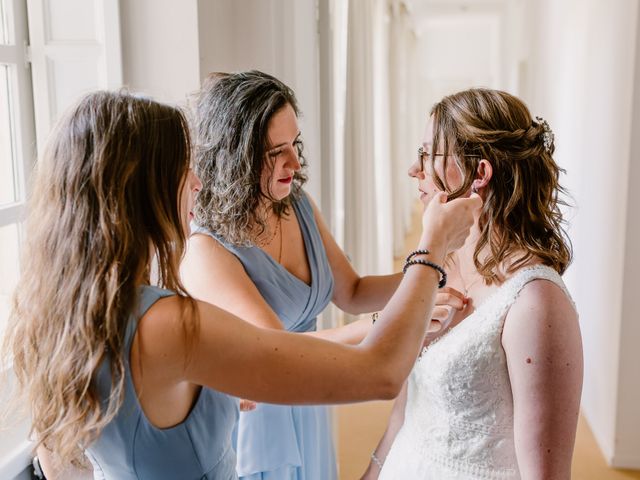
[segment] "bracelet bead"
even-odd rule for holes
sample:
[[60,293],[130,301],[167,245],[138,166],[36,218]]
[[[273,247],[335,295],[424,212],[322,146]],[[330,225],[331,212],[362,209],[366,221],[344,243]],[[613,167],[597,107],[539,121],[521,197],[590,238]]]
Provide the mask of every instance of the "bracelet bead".
[[375,452],[372,452],[371,456],[371,460],[377,465],[380,470],[383,468],[383,462],[380,461],[375,454]]
[[405,274],[408,267],[419,264],[420,265],[428,266],[436,270],[440,273],[440,280],[437,288],[442,288],[446,285],[447,279],[447,275],[444,269],[439,265],[435,263],[428,260],[418,259],[414,259],[412,260],[408,260],[405,264],[403,268],[403,274]]
[[427,255],[431,252],[430,251],[426,249],[418,249],[416,250],[411,252],[407,257],[405,261],[406,262],[408,262],[418,255]]

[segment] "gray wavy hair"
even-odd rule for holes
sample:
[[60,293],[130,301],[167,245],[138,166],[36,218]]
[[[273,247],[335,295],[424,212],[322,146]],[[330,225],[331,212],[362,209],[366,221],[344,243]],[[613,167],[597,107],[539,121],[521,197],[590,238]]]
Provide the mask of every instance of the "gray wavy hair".
[[195,170],[204,185],[195,202],[194,213],[196,223],[220,236],[227,243],[246,246],[255,244],[254,239],[266,230],[266,217],[268,213],[258,208],[261,198],[271,200],[271,208],[279,216],[288,215],[292,200],[300,197],[303,185],[307,179],[305,172],[306,162],[302,154],[302,142],[297,143],[299,159],[302,168],[294,174],[291,194],[281,201],[277,201],[267,192],[263,192],[261,186],[261,174],[264,168],[272,168],[265,155],[269,149],[268,124],[273,115],[289,104],[299,116],[299,110],[294,92],[282,82],[272,76],[259,71],[249,71],[238,73],[210,73],[196,97],[194,125],[195,149]]

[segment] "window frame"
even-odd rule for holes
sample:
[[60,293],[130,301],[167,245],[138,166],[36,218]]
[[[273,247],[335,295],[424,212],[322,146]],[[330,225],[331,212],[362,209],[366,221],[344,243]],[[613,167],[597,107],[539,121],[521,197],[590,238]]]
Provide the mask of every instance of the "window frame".
[[[25,215],[29,184],[36,157],[35,145],[36,141],[31,73],[28,51],[28,32],[26,3],[20,0],[1,0],[6,18],[0,19],[8,28],[8,44],[0,44],[0,64],[9,65],[9,119],[11,127],[11,135],[12,153],[8,160],[12,163],[13,180],[15,192],[14,201],[0,206],[0,228],[16,224],[18,233],[18,244],[22,245],[22,224]],[[0,330],[0,337],[4,335],[4,330]],[[0,161],[6,161],[4,157]]]
[[[29,182],[36,157],[36,141],[31,70],[28,51],[28,22],[26,2],[19,0],[0,0],[5,18],[0,18],[7,30],[7,43],[0,44],[0,64],[8,65],[9,111],[11,155],[8,159],[12,164],[14,191],[14,201],[0,205],[0,228],[12,225],[17,225],[19,250],[22,243],[22,223],[25,216]],[[28,418],[12,424],[3,432],[0,444],[0,478],[15,478],[24,473],[31,460],[32,443],[28,438],[30,423]],[[10,365],[0,365],[0,376],[13,382],[14,378],[8,370]],[[0,390],[0,398],[5,398],[4,392]],[[4,328],[0,332],[0,339],[4,334]],[[0,161],[6,161],[6,158],[0,158]]]

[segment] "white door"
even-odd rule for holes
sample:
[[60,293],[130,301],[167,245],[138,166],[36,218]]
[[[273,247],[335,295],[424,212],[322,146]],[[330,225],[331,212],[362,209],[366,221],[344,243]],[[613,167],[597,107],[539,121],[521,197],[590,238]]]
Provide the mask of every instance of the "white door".
[[37,142],[40,151],[53,124],[60,114],[81,95],[92,90],[120,88],[122,84],[122,63],[118,0],[28,0],[28,12],[31,60],[32,64]]

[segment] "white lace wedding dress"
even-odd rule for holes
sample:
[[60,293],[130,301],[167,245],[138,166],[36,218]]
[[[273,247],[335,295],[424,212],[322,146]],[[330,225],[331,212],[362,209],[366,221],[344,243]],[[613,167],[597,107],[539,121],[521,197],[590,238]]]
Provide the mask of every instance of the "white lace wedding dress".
[[498,289],[466,319],[424,350],[414,367],[409,379],[404,423],[397,435],[383,466],[379,480],[520,479],[513,439],[513,401],[505,354],[501,344],[501,335],[506,314],[523,287],[534,279],[548,279],[567,291],[557,272],[546,266],[535,266],[518,272]]

